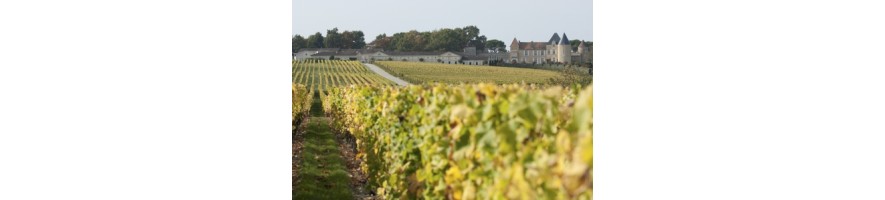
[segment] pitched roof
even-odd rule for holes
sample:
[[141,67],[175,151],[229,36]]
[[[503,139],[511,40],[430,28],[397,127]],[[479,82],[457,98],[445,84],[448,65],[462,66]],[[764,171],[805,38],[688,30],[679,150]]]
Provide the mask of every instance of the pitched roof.
[[356,51],[358,52],[356,53],[363,54],[372,54],[377,52],[381,52],[383,50],[375,49],[361,49]]
[[438,56],[446,52],[403,52],[392,51],[388,52],[382,52],[388,55],[395,56]]
[[321,52],[317,53],[310,56],[329,56],[338,55],[334,52]]
[[488,59],[488,55],[467,55],[463,53],[456,53],[452,52],[460,56],[466,60],[486,60]]
[[548,42],[550,44],[556,44],[560,42],[560,38],[558,34],[559,33],[554,33],[554,34]]
[[338,54],[336,55],[351,55],[355,56],[359,50],[360,49],[342,49],[336,53]]
[[298,51],[299,53],[302,52],[335,52],[339,50],[339,48],[303,48]]
[[546,48],[547,43],[537,42],[520,42],[519,45],[519,49],[522,50],[545,50]]
[[564,33],[563,32],[563,36],[559,44],[564,45],[568,45],[569,43],[569,41],[566,34]]
[[311,55],[314,56],[356,56],[358,51],[361,51],[358,49],[339,49],[341,50],[333,51],[319,51],[318,53]]

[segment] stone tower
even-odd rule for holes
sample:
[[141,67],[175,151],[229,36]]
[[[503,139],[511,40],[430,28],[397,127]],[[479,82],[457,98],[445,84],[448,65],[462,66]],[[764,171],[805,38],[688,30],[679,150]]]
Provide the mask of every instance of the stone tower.
[[568,39],[566,34],[564,32],[562,38],[559,43],[556,47],[557,51],[556,56],[557,54],[557,61],[562,63],[571,62],[571,46]]
[[584,42],[582,40],[578,47],[577,53],[582,54],[585,52],[584,50],[586,47]]
[[589,58],[587,48],[584,42],[582,40],[578,47],[577,52],[580,56],[581,60],[579,61],[573,61],[576,62],[580,62],[582,63],[587,62],[588,58]]
[[510,56],[510,57],[507,62],[516,62],[520,52],[518,51],[519,47],[519,41],[515,38],[514,38],[510,45],[510,51],[508,52]]
[[558,33],[554,33],[550,40],[548,42],[546,46],[545,60],[549,62],[549,61],[553,61],[554,62],[558,59],[557,54],[557,50],[556,46],[557,46],[561,39]]

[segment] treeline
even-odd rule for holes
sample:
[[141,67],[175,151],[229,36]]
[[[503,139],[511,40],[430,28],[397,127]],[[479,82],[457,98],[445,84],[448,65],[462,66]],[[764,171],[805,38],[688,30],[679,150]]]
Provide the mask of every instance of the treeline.
[[414,30],[407,32],[402,32],[396,33],[390,36],[383,34],[378,35],[372,43],[376,48],[391,51],[451,51],[460,52],[466,47],[476,47],[478,52],[487,50],[494,51],[506,51],[505,44],[499,40],[487,40],[486,36],[480,34],[480,29],[475,26],[467,26],[462,28],[446,28],[430,31],[421,32]]
[[[374,41],[370,43],[377,49],[383,49],[389,51],[447,51],[460,52],[466,47],[476,47],[478,52],[507,52],[506,43],[500,40],[494,39],[489,40],[486,36],[480,34],[480,29],[475,26],[467,26],[462,28],[444,28],[436,30],[420,32],[415,30],[404,32],[394,33],[393,35],[381,34],[375,37]],[[338,27],[327,31],[325,36],[319,32],[309,36],[306,38],[300,35],[293,36],[292,43],[292,47],[293,53],[303,48],[331,48],[354,49],[361,49],[367,46],[363,32],[358,30],[354,31],[347,31],[339,32]],[[576,51],[582,40],[569,40],[572,50]],[[588,47],[592,47],[592,41],[584,41]]]
[[292,43],[292,48],[293,54],[303,48],[332,48],[355,49],[360,49],[366,46],[364,35],[363,31],[349,31],[339,32],[338,28],[334,28],[327,31],[325,36],[318,32],[306,38],[300,35],[293,36]]

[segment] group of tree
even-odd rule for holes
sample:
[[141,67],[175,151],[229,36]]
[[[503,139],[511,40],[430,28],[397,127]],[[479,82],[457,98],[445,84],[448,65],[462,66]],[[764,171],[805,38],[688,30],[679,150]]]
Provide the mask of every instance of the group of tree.
[[[577,51],[579,46],[582,41],[583,40],[569,40],[569,44],[571,45],[572,51]],[[593,42],[591,41],[583,41],[585,44],[585,46],[592,49]]]
[[298,51],[303,48],[331,48],[354,49],[360,49],[366,46],[364,35],[363,31],[349,31],[339,32],[338,28],[334,28],[327,31],[325,36],[318,32],[305,38],[300,35],[293,36],[292,43],[292,49],[293,53]]
[[372,43],[377,48],[392,51],[453,51],[457,52],[461,51],[466,47],[476,47],[477,51],[484,51],[488,50],[495,51],[506,51],[504,43],[498,40],[487,40],[486,36],[480,34],[480,29],[475,26],[468,26],[461,28],[446,28],[430,31],[421,32],[414,30],[407,32],[394,33],[393,35],[382,34],[378,35]]

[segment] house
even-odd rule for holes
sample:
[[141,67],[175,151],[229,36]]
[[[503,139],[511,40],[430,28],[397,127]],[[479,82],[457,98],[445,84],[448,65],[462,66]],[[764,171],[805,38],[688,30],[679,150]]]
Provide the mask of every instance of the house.
[[531,63],[535,64],[552,63],[589,63],[592,59],[592,51],[589,45],[588,45],[583,42],[580,43],[577,51],[573,51],[569,40],[566,34],[564,33],[561,39],[557,32],[546,42],[521,42],[514,38],[510,46],[509,62],[514,63]]
[[342,50],[326,52],[320,52],[311,54],[306,58],[317,59],[326,59],[359,60],[364,62],[373,61],[387,61],[385,60],[396,61],[423,62],[433,62],[454,64],[460,62],[463,56],[459,54],[451,52],[406,52],[370,50],[344,49]]
[[334,48],[312,49],[303,49],[295,54],[296,59],[328,59],[351,60],[358,60],[363,62],[376,61],[388,61],[431,62],[451,64],[485,65],[492,61],[502,61],[508,58],[507,52],[500,53],[478,52],[475,47],[466,47],[463,52],[452,52],[448,51],[442,52],[410,52],[388,51],[369,49],[342,49]]
[[296,60],[297,59],[302,58],[300,59],[310,58],[312,55],[323,52],[336,52],[340,49],[338,48],[303,48],[296,52],[294,56]]

